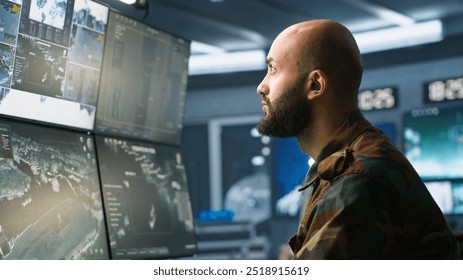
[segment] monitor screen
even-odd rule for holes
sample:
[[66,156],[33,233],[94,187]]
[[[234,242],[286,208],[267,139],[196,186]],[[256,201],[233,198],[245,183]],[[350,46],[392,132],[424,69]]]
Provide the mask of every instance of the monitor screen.
[[109,238],[112,258],[119,259],[144,259],[174,257],[194,254],[196,247],[194,232],[194,223],[184,164],[178,147],[163,146],[105,137],[97,136],[97,147],[101,177],[106,218],[107,218]]
[[296,138],[273,138],[274,176],[273,180],[274,184],[274,192],[273,196],[274,200],[274,215],[277,217],[298,217],[301,206],[301,194],[297,189],[301,187],[309,168],[309,161],[310,157],[302,152],[297,142]]
[[188,74],[189,42],[141,23],[115,12],[110,11],[107,35],[107,43],[105,49],[101,84],[99,94],[95,130],[101,133],[171,144],[179,144],[183,122],[184,103]]
[[430,108],[414,110],[404,115],[403,133],[404,153],[420,175],[425,180],[443,180],[463,178],[463,109],[460,107],[447,109],[435,108]]
[[394,142],[396,142],[397,141],[396,128],[395,124],[391,123],[382,123],[378,124],[375,124],[375,126],[381,130]]
[[429,182],[425,182],[425,184],[434,199],[440,208],[444,215],[463,215],[463,181],[431,181]]
[[24,123],[0,118],[0,135],[1,139],[0,158],[0,259],[109,259],[109,252],[102,203],[93,137],[85,133],[63,130]]
[[[254,121],[239,123],[233,123],[233,119],[231,123],[225,123],[218,128],[214,133],[218,133],[220,143],[211,142],[210,145],[219,144],[220,150],[220,155],[222,192],[221,197],[216,193],[216,197],[211,196],[211,203],[218,198],[223,200],[222,208],[233,212],[233,220],[239,222],[245,222],[250,221],[253,225],[263,224],[271,218],[271,186],[270,163],[271,147],[270,149],[271,137],[259,134]],[[217,205],[210,205],[212,209],[219,210]]]
[[106,27],[109,8],[90,0],[11,0],[0,0],[1,27],[0,36],[0,53],[1,57],[0,76],[0,114],[88,130],[93,129],[105,38]]

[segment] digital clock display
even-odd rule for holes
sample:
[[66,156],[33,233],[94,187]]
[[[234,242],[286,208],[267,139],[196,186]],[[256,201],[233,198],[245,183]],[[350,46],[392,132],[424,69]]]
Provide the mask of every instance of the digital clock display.
[[358,104],[360,109],[364,111],[378,110],[389,109],[397,107],[397,89],[390,87],[383,88],[361,91],[358,95]]
[[463,100],[463,78],[454,78],[456,79],[451,79],[434,81],[429,83],[425,84],[425,94],[424,98],[426,103],[432,103],[448,101]]

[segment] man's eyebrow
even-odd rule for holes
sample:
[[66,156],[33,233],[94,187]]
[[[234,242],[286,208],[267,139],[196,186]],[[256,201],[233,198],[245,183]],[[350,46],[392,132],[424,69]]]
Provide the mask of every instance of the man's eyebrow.
[[267,65],[271,63],[271,62],[275,60],[271,57],[268,57],[266,60]]

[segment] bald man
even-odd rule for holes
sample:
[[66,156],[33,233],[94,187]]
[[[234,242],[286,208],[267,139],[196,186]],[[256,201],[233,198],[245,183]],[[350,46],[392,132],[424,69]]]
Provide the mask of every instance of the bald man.
[[308,199],[303,217],[296,234],[289,241],[295,259],[450,259],[459,258],[455,238],[443,215],[412,166],[387,136],[368,122],[357,107],[357,94],[363,73],[361,58],[357,45],[351,33],[339,23],[327,20],[314,20],[293,25],[281,32],[273,42],[267,57],[268,71],[257,89],[262,98],[264,116],[257,126],[261,134],[277,137],[296,137],[302,151],[317,161],[309,169],[301,191],[306,192]]

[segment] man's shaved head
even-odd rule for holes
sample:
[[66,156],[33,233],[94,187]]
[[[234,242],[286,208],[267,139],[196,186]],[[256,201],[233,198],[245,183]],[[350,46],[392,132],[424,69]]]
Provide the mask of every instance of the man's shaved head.
[[297,62],[299,70],[302,74],[307,74],[312,71],[318,69],[323,71],[329,78],[332,88],[336,93],[340,92],[344,96],[337,96],[342,99],[355,97],[360,85],[363,71],[361,58],[359,50],[354,38],[350,31],[342,25],[334,21],[328,20],[313,20],[296,24],[291,26],[286,29],[278,36],[277,40],[289,40],[288,44],[294,44],[293,48],[299,58]]
[[281,32],[274,41],[267,56],[267,74],[257,88],[257,92],[261,95],[264,113],[264,117],[259,123],[258,128],[260,133],[277,137],[286,137],[306,135],[318,130],[318,126],[326,126],[325,122],[335,122],[345,118],[346,114],[357,108],[357,94],[362,76],[362,68],[361,57],[356,43],[352,35],[347,28],[336,22],[328,20],[312,20],[292,25]]

